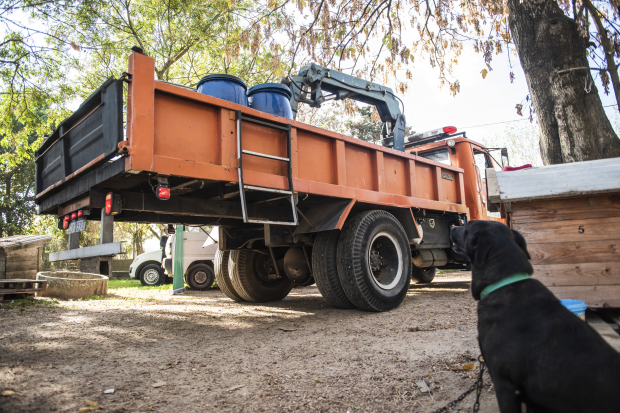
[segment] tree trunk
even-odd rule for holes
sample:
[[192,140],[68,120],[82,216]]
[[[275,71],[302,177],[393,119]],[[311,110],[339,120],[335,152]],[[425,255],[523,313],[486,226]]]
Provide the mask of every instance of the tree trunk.
[[[530,93],[537,115],[541,133],[540,140],[541,153],[544,164],[553,164],[616,157],[620,157],[620,142],[604,112],[601,101],[591,75],[586,55],[587,39],[581,36],[575,21],[565,15],[554,0],[508,0],[510,28],[528,84]],[[562,74],[557,73],[568,69],[575,69]]]

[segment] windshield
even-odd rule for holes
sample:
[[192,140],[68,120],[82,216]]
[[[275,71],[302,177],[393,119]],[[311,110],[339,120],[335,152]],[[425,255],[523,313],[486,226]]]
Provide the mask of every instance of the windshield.
[[418,156],[434,161],[442,163],[447,165],[451,165],[450,158],[449,150],[446,148],[436,150],[417,154]]

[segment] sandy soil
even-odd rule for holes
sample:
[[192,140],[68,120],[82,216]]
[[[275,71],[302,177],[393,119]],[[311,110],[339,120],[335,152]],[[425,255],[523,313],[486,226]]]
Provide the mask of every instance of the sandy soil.
[[[295,289],[284,301],[266,304],[237,304],[224,297],[221,291],[191,292],[181,297],[171,297],[168,290],[116,289],[107,300],[46,302],[37,298],[37,306],[3,306],[0,313],[0,392],[10,388],[18,394],[0,397],[0,412],[18,412],[77,411],[95,402],[107,412],[295,411],[356,412],[370,411],[385,412],[403,411],[428,412],[443,406],[471,386],[478,371],[454,371],[450,370],[474,361],[478,354],[475,303],[470,295],[468,274],[453,276],[439,276],[434,283],[426,286],[412,286],[403,304],[396,310],[386,313],[369,313],[352,310],[337,310],[326,305],[315,286]],[[487,373],[481,412],[497,412],[494,393]],[[462,411],[472,411],[473,393],[459,405]],[[432,393],[421,393],[416,383],[423,380],[431,387]],[[106,389],[114,389],[114,394],[103,394]]]

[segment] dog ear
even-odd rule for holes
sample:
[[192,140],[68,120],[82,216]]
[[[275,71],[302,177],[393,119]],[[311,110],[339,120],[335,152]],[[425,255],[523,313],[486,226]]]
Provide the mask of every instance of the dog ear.
[[478,266],[482,266],[485,262],[490,251],[492,247],[493,242],[492,242],[491,238],[483,234],[480,234],[477,239],[477,242],[475,248],[474,263]]
[[524,238],[518,231],[512,230],[514,238],[516,243],[521,249],[525,254],[528,259],[532,259],[527,249],[527,245],[525,240]]

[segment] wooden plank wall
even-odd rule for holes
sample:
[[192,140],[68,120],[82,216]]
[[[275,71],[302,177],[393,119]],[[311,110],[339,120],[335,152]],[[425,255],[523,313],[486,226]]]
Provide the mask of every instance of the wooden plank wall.
[[32,248],[24,248],[6,252],[6,266],[5,279],[36,279],[36,274],[39,268],[39,250],[41,249],[36,247]]
[[534,276],[546,285],[559,298],[570,298],[582,300],[592,307],[600,307],[605,306],[620,307],[620,194],[607,194],[594,196],[512,203],[511,227],[522,234],[527,242],[535,272]]

